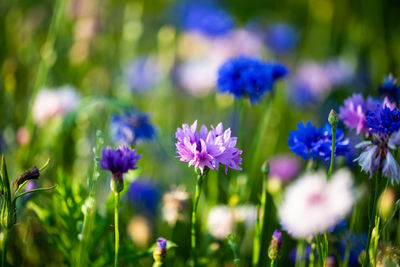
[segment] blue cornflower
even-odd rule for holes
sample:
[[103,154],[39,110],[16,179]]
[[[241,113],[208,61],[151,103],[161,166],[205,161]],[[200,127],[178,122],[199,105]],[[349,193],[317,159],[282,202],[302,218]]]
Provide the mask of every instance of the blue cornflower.
[[233,29],[235,23],[231,16],[225,11],[218,6],[215,2],[211,1],[185,1],[178,6],[178,13],[180,10],[181,16],[181,26],[184,30],[189,31],[195,31],[211,37],[213,37],[227,34],[227,33]]
[[125,71],[125,77],[127,81],[129,86],[133,92],[143,92],[148,91],[156,86],[160,82],[162,74],[158,61],[152,56],[142,56],[132,61],[126,66]]
[[111,135],[114,142],[120,145],[131,145],[148,140],[152,140],[155,136],[156,132],[152,124],[150,124],[148,115],[137,111],[132,110],[123,114],[116,114],[112,116],[110,126]]
[[273,52],[278,53],[284,53],[289,52],[295,48],[298,42],[298,34],[294,28],[288,24],[284,23],[275,23],[268,28],[267,33],[267,45]]
[[275,81],[287,75],[288,69],[283,65],[279,63],[267,63],[255,58],[240,56],[236,58],[230,59],[223,64],[218,71],[218,81],[217,81],[220,92],[228,92],[232,94],[237,98],[244,97],[248,97],[252,103],[258,102],[264,94],[272,89]]
[[340,236],[338,246],[338,253],[339,251],[341,261],[343,261],[346,255],[346,249],[348,249],[349,253],[349,260],[348,262],[349,266],[359,266],[358,258],[362,251],[365,250],[366,245],[367,241],[367,236],[365,233],[361,234],[358,234],[347,232]]
[[400,87],[397,83],[398,79],[394,77],[392,73],[389,74],[389,75],[384,78],[383,82],[378,88],[378,90],[381,95],[389,97],[389,99],[393,101],[398,102],[398,101],[400,97]]
[[376,110],[370,110],[367,114],[366,120],[365,124],[367,129],[370,133],[375,133],[379,134],[383,136],[389,136],[393,133],[398,131],[400,128],[400,111],[396,108],[392,109],[386,105],[382,106],[379,105]]
[[101,153],[102,158],[100,160],[100,165],[103,169],[111,171],[113,175],[121,176],[123,174],[127,172],[131,169],[133,170],[138,168],[136,165],[138,160],[141,158],[141,155],[138,155],[135,149],[131,149],[127,147],[121,147],[114,149],[109,146],[107,148],[102,150]]
[[[297,154],[301,156],[306,160],[311,158],[315,160],[325,161],[327,162],[330,160],[332,148],[332,127],[327,123],[323,128],[319,128],[315,127],[309,122],[305,124],[301,121],[298,125],[298,130],[294,130],[290,132],[289,136],[288,143],[290,150]],[[349,150],[349,139],[345,138],[342,130],[338,129],[336,130],[335,151],[335,156],[342,156],[346,154]]]
[[370,177],[379,170],[383,171],[381,176],[391,179],[392,185],[394,181],[399,182],[400,170],[400,166],[390,150],[396,150],[400,145],[400,111],[396,108],[391,108],[386,105],[382,106],[378,105],[376,109],[367,113],[366,122],[365,124],[368,132],[373,134],[371,140],[365,141],[358,144],[357,147],[363,149],[359,156],[359,157],[355,159],[359,164],[362,170],[370,174]]
[[160,191],[158,185],[148,180],[143,179],[139,179],[132,182],[129,187],[128,194],[128,199],[131,204],[137,211],[152,215],[155,215],[156,213],[160,198]]

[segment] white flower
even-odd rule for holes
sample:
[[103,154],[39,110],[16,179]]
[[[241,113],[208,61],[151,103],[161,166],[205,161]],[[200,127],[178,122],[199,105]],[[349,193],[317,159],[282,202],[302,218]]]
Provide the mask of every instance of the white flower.
[[243,222],[246,228],[254,227],[256,221],[257,215],[257,210],[256,206],[252,205],[242,205],[237,207],[236,207],[234,211],[235,219],[238,222]]
[[184,221],[188,220],[187,211],[189,204],[189,194],[183,188],[178,188],[174,190],[163,195],[163,200],[162,215],[164,220],[170,225],[173,226],[175,225],[177,221]]
[[352,189],[352,178],[349,170],[343,169],[338,171],[333,175],[331,180],[327,182],[327,177],[325,173],[321,172],[305,174],[291,185],[287,189],[284,194],[284,198],[279,210],[279,217],[284,228],[295,237],[304,238],[317,233],[325,231],[329,228],[336,225],[350,212],[354,202],[354,195]]
[[220,205],[212,208],[209,213],[207,223],[207,227],[211,235],[217,239],[221,239],[225,238],[228,234],[233,232],[235,226],[235,222],[234,215],[230,207],[224,205]]
[[78,104],[80,100],[80,95],[73,87],[69,86],[63,86],[56,90],[45,88],[41,89],[37,95],[33,107],[33,116],[34,120],[37,124],[42,125],[50,119],[50,118],[63,115],[68,112],[75,108]]

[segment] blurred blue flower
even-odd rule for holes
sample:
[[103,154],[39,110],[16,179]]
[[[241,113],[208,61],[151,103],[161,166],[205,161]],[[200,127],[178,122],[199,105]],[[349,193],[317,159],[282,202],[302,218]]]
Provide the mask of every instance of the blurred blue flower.
[[266,33],[267,43],[268,47],[275,53],[286,53],[292,51],[296,46],[298,42],[299,37],[297,31],[293,27],[288,24],[284,23],[275,23],[268,28]]
[[180,23],[183,30],[188,31],[195,31],[211,37],[213,37],[226,34],[233,29],[235,23],[233,19],[227,12],[220,8],[220,7],[216,2],[204,0],[205,1],[185,1],[181,2],[177,8],[178,12],[181,16],[180,19],[181,19]]
[[[289,135],[288,143],[290,150],[304,158],[304,160],[311,158],[315,160],[328,162],[330,160],[332,148],[332,127],[328,123],[322,128],[315,128],[309,121],[306,125],[301,121],[298,125],[298,130],[292,130]],[[335,148],[335,156],[344,156],[349,150],[349,139],[344,138],[344,134],[342,130],[337,129],[336,133]]]
[[160,67],[157,62],[155,58],[151,57],[147,57],[143,56],[133,61],[126,66],[125,73],[126,79],[132,91],[137,92],[142,92],[147,91],[155,87],[159,82],[161,78],[161,72]]
[[346,249],[350,250],[349,251],[349,260],[348,262],[349,266],[358,266],[360,265],[358,261],[359,256],[361,252],[365,249],[367,241],[367,236],[365,233],[361,234],[356,234],[348,232],[347,232],[340,236],[338,246],[338,253],[339,251],[341,261],[343,261],[346,255]]
[[389,97],[389,99],[398,103],[400,96],[400,87],[397,83],[398,79],[394,77],[393,76],[391,72],[389,75],[384,78],[383,82],[378,88],[380,95]]
[[275,81],[287,75],[288,69],[283,65],[279,63],[267,63],[255,58],[240,56],[239,57],[227,60],[220,68],[218,72],[218,79],[217,81],[220,92],[228,92],[232,94],[237,98],[244,97],[248,97],[252,103],[259,102],[262,96],[273,88]]
[[156,184],[151,181],[143,179],[139,179],[132,182],[129,187],[128,192],[128,198],[130,203],[135,209],[137,211],[145,214],[154,216],[156,214],[158,206],[160,199],[160,190],[157,184]]
[[114,114],[111,119],[110,126],[111,135],[114,142],[120,145],[131,145],[148,140],[152,140],[156,135],[156,131],[152,124],[149,121],[149,117],[148,115],[135,110],[131,110],[122,114]]

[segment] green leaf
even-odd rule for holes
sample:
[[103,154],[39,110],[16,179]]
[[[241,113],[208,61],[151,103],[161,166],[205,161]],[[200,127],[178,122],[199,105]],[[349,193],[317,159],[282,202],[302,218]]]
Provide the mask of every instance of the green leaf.
[[13,200],[15,200],[24,195],[30,193],[43,191],[47,190],[51,190],[55,188],[56,188],[57,185],[52,186],[47,188],[39,188],[27,191],[24,192],[14,197],[16,198]]

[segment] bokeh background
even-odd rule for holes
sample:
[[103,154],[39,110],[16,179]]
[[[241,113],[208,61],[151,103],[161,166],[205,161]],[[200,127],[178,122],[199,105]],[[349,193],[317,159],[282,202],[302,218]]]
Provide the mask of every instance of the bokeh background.
[[[10,240],[9,262],[17,266],[73,266],[79,247],[84,215],[82,208],[89,193],[93,193],[97,202],[93,235],[87,249],[91,266],[103,266],[113,263],[112,200],[109,196],[109,173],[101,171],[93,189],[88,181],[93,181],[95,157],[93,147],[117,146],[120,140],[112,132],[112,116],[133,110],[148,115],[145,119],[155,128],[152,138],[135,142],[135,147],[143,156],[139,163],[140,169],[126,175],[127,192],[122,199],[121,218],[122,265],[151,264],[151,257],[140,254],[160,236],[173,240],[178,246],[169,257],[168,266],[184,266],[189,256],[189,225],[186,217],[172,227],[163,217],[166,193],[176,187],[192,196],[196,180],[193,170],[177,160],[174,146],[176,128],[196,120],[208,126],[222,122],[240,137],[239,146],[243,151],[243,172],[231,171],[225,176],[222,171],[210,172],[204,185],[205,191],[200,203],[201,249],[209,266],[229,266],[232,257],[228,245],[209,229],[208,217],[215,206],[220,205],[219,216],[226,217],[226,209],[243,208],[243,219],[235,223],[244,266],[250,262],[255,208],[260,190],[261,164],[274,155],[288,153],[287,140],[289,131],[296,128],[296,122],[310,120],[319,126],[324,124],[331,108],[338,108],[344,99],[355,92],[377,95],[376,89],[387,73],[400,74],[400,25],[398,21],[400,2],[392,0],[346,0],[217,1],[174,1],[36,0],[1,0],[0,6],[0,151],[5,154],[12,178],[35,165],[41,165],[50,157],[50,165],[37,184],[43,186],[58,184],[53,192],[35,195],[19,203],[18,224],[12,232],[17,238]],[[218,67],[227,59],[239,55],[247,55],[286,64],[290,71],[288,78],[278,83],[275,89],[256,105],[238,101],[229,95],[217,93],[216,82]],[[289,240],[284,250],[292,248]],[[278,225],[277,221],[271,220],[271,225]],[[288,257],[283,262],[290,265]]]

